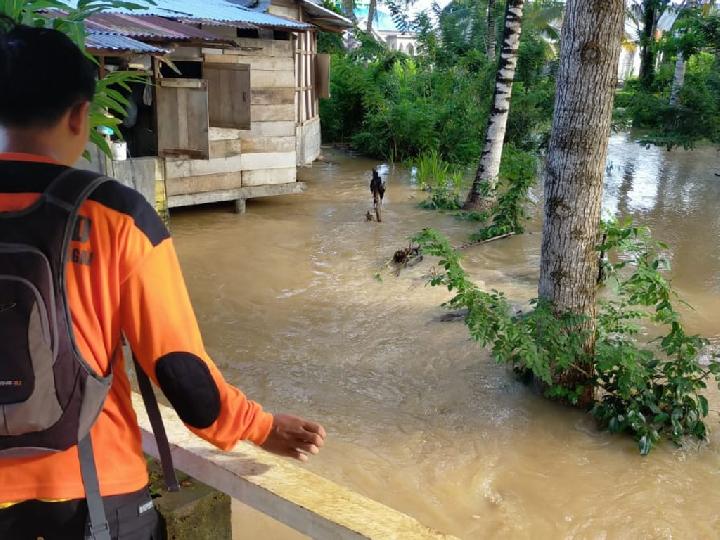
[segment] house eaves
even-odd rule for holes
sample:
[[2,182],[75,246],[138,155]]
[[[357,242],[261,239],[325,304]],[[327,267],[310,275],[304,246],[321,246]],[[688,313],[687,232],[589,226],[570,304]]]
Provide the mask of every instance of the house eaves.
[[[96,34],[110,34],[119,35],[151,42],[202,42],[213,43],[227,41],[211,33],[192,26],[158,16],[148,15],[132,15],[117,13],[97,13],[86,20],[87,31]],[[251,29],[255,26],[247,24]]]
[[105,53],[116,54],[140,54],[163,55],[167,54],[169,50],[144,43],[126,36],[111,34],[97,34],[90,32],[86,35],[86,46],[89,52],[101,56]]

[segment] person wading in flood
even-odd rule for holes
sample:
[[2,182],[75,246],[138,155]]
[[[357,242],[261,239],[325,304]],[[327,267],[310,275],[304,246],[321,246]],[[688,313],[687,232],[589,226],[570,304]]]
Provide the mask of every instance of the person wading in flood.
[[272,453],[305,461],[323,446],[326,432],[320,425],[293,416],[269,414],[226,381],[206,353],[168,231],[151,206],[136,192],[115,181],[71,168],[86,147],[89,131],[88,105],[95,91],[95,67],[67,37],[59,32],[0,22],[0,413],[0,539],[52,539],[115,538],[139,540],[158,538],[157,517],[148,492],[148,475],[137,422],[131,403],[131,390],[121,352],[121,334],[125,335],[143,371],[159,386],[190,431],[226,451],[242,440],[249,440]]

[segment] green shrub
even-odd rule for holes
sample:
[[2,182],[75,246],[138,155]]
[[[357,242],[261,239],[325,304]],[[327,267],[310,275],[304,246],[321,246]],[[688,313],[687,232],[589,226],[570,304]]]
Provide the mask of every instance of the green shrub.
[[498,189],[499,193],[496,205],[487,215],[479,216],[481,221],[489,221],[489,224],[482,228],[471,236],[471,240],[482,241],[512,233],[517,234],[524,232],[524,223],[528,218],[526,210],[530,188],[534,185],[537,177],[538,159],[535,154],[519,149],[510,144],[506,144],[504,150],[501,164]]
[[[321,101],[323,141],[328,142],[351,142],[354,148],[363,154],[381,159],[405,161],[436,150],[443,160],[458,165],[476,164],[481,153],[495,76],[495,66],[489,63],[483,51],[458,45],[451,63],[446,54],[439,54],[434,62],[429,54],[414,58],[387,49],[364,35],[360,49],[333,56],[330,99]],[[554,80],[546,73],[535,49],[529,47],[521,52],[521,59],[528,55],[521,72],[530,82],[518,81],[511,109],[506,140],[520,148],[533,151],[543,145],[549,132],[554,98]]]
[[[608,256],[603,265],[606,285],[614,288],[613,300],[600,302],[595,325],[595,350],[590,359],[584,349],[589,326],[586,318],[568,313],[556,314],[548,303],[536,300],[530,313],[515,316],[505,295],[497,291],[483,291],[470,280],[460,263],[460,257],[446,238],[434,230],[426,229],[413,238],[426,254],[438,256],[443,271],[435,273],[430,280],[430,285],[446,287],[456,295],[445,306],[468,309],[465,322],[473,339],[491,348],[493,356],[498,362],[506,363],[542,382],[547,396],[574,402],[588,390],[581,385],[567,387],[556,383],[562,373],[590,364],[593,372],[586,373],[597,399],[591,411],[601,427],[615,433],[626,432],[634,436],[641,453],[645,455],[664,438],[679,444],[687,437],[705,439],[707,435],[705,420],[709,413],[708,403],[703,393],[710,378],[718,382],[720,363],[715,355],[704,366],[698,358],[708,343],[705,339],[687,333],[674,306],[677,297],[664,274],[668,264],[663,254],[668,247],[652,239],[648,229],[627,224],[604,223],[604,241],[597,249]],[[661,332],[661,337],[654,341],[640,340],[641,329],[649,326]]]
[[411,163],[416,167],[419,187],[429,192],[428,198],[419,205],[424,208],[438,210],[458,210],[461,206],[460,198],[463,186],[463,170],[443,161],[436,150],[422,155]]
[[720,62],[715,55],[707,53],[698,53],[687,61],[685,82],[676,105],[670,105],[669,98],[672,82],[673,64],[667,64],[660,69],[656,78],[652,92],[643,91],[634,81],[627,83],[625,88],[616,98],[616,120],[630,119],[633,126],[647,131],[642,140],[648,143],[663,145],[670,149],[675,146],[692,147],[701,140],[720,142]]

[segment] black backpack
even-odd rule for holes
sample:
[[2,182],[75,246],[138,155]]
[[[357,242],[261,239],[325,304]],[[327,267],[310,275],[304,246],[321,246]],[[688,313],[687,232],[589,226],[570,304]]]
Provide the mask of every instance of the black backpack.
[[[76,346],[66,292],[65,271],[72,239],[81,240],[83,222],[77,218],[80,207],[96,188],[111,179],[95,173],[68,168],[59,175],[31,206],[16,212],[0,212],[0,458],[29,456],[63,451],[77,445],[88,508],[87,538],[106,540],[110,537],[99,488],[93,453],[90,431],[102,409],[112,381],[112,370],[105,376],[98,376],[82,357]],[[161,422],[149,379],[135,364],[141,389],[154,428]],[[163,458],[164,472],[172,471],[172,466],[165,463],[170,456],[163,430],[154,429]],[[165,476],[170,488],[176,487],[177,482]],[[110,357],[110,367],[116,355],[123,353],[119,349]]]

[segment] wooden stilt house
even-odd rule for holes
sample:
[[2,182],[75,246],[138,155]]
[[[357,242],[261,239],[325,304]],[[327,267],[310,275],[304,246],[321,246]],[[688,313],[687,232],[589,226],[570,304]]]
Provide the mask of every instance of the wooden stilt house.
[[[221,201],[237,201],[237,211],[244,211],[246,199],[301,192],[305,186],[295,180],[297,167],[312,163],[320,153],[319,99],[329,95],[329,58],[317,52],[318,31],[343,32],[351,22],[310,0],[278,0],[252,5],[249,0],[160,0],[142,12],[114,11],[93,16],[88,23],[88,48],[101,59],[101,70],[136,69],[148,72],[148,82],[132,88],[130,113],[122,128],[128,155],[109,160],[97,155],[91,164],[136,187],[151,197],[156,192],[169,208]],[[124,150],[123,142],[114,146]]]

